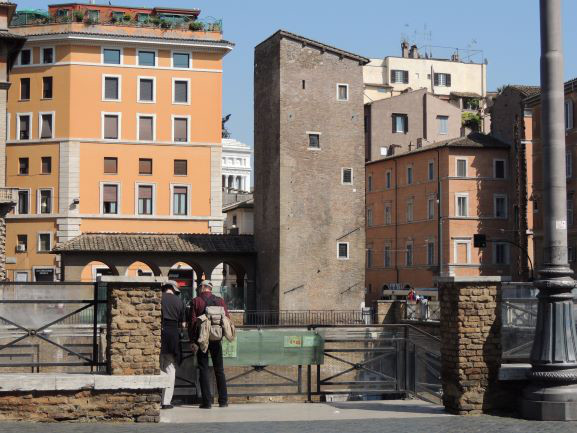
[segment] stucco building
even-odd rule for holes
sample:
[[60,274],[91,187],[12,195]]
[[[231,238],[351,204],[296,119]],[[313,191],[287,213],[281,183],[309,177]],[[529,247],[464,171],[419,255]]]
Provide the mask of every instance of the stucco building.
[[254,89],[255,93],[254,145],[255,159],[255,241],[258,254],[258,290],[257,303],[260,309],[282,310],[359,309],[364,299],[364,271],[365,249],[364,216],[365,188],[363,118],[363,86],[362,67],[369,59],[313,40],[284,31],[279,31],[255,47]]
[[223,138],[222,143],[222,187],[224,192],[250,192],[252,188],[252,148],[246,144],[234,139]]
[[[19,203],[14,213],[8,216],[7,253],[11,262],[8,266],[8,278],[15,280],[54,280],[60,277],[59,257],[51,252],[54,246],[88,232],[163,233],[221,233],[223,229],[221,194],[222,59],[234,46],[223,39],[221,23],[202,23],[197,9],[133,8],[87,4],[50,5],[45,15],[18,14],[14,19],[11,32],[29,38],[14,65],[8,99],[7,185],[18,189]],[[90,263],[82,279],[90,279],[108,269],[104,263]],[[128,273],[151,274],[151,270],[144,263],[135,263]]]
[[[403,288],[407,285],[417,288],[433,288],[435,276],[467,276],[490,275],[510,276],[511,250],[511,216],[509,146],[487,135],[475,133],[468,136],[433,144],[367,163],[366,168],[367,195],[366,226],[367,260],[366,284],[368,289],[367,300],[379,299],[383,289]],[[488,241],[486,248],[476,248],[473,242],[474,234],[485,234]]]

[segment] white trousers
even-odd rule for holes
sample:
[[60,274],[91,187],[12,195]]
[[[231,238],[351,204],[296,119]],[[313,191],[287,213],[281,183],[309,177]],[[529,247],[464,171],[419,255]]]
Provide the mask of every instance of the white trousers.
[[174,355],[170,354],[160,354],[160,367],[163,372],[169,375],[170,379],[170,383],[169,387],[163,389],[162,394],[162,405],[170,405],[174,394],[175,378],[176,369],[175,366],[176,361]]

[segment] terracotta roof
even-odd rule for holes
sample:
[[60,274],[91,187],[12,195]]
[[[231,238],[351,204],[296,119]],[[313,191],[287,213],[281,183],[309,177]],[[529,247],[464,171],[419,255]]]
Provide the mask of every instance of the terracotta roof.
[[223,207],[223,213],[227,213],[234,210],[242,208],[249,209],[255,208],[254,207],[254,199],[251,195],[251,197],[245,200],[232,203]]
[[174,253],[255,253],[254,239],[252,235],[191,234],[163,234],[141,233],[85,233],[69,241],[56,245],[53,251],[58,253],[75,252],[133,252]]
[[483,97],[479,94],[472,92],[451,92],[450,94],[453,96],[459,97],[470,98],[481,98]]
[[540,93],[540,88],[539,86],[519,85],[510,85],[506,87],[509,87],[517,90],[525,97],[529,97]]

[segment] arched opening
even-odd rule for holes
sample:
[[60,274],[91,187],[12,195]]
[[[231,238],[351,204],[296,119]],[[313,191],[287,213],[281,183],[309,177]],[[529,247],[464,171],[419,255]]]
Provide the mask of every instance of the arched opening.
[[213,293],[218,296],[221,296],[225,301],[229,310],[242,310],[246,309],[246,302],[247,274],[244,268],[240,265],[236,263],[226,262],[221,262],[213,268],[210,274],[210,278],[213,285]]
[[152,265],[140,261],[136,261],[127,267],[125,275],[130,277],[151,276],[160,276],[161,272],[156,266]]
[[231,189],[234,187],[234,177],[231,175],[229,175],[228,180],[228,188]]
[[237,176],[236,179],[236,188],[239,192],[242,188],[241,181],[241,177],[239,176]]
[[83,282],[91,282],[96,281],[99,276],[119,275],[116,269],[100,261],[92,261],[83,267],[80,279]]
[[197,295],[197,289],[204,272],[200,266],[194,263],[190,264],[183,262],[178,262],[171,267],[168,273],[168,278],[175,281],[179,284],[181,291],[181,298],[186,305],[189,301]]
[[226,186],[226,176],[224,175],[222,175],[222,185],[223,191]]

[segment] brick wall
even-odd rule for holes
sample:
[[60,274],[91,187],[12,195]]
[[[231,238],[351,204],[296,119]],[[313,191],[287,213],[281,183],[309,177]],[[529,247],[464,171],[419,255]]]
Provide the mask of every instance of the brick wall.
[[439,291],[441,306],[441,339],[443,402],[448,412],[461,415],[476,415],[495,408],[499,405],[496,397],[498,373],[501,361],[501,345],[500,341],[501,323],[500,310],[498,306],[500,295],[500,283],[490,277],[481,277],[468,281],[456,281],[447,278],[439,281]]

